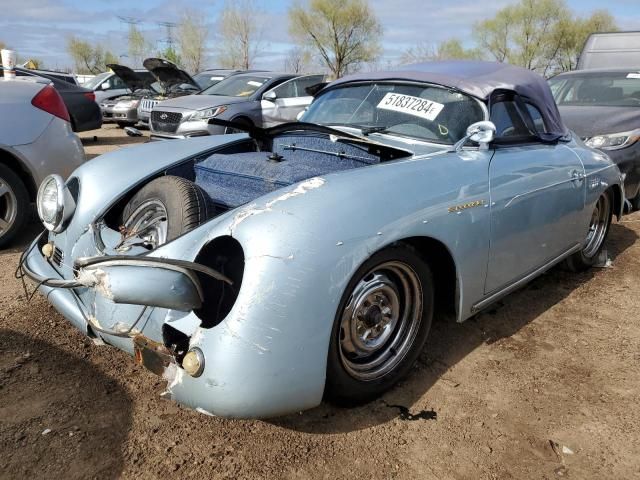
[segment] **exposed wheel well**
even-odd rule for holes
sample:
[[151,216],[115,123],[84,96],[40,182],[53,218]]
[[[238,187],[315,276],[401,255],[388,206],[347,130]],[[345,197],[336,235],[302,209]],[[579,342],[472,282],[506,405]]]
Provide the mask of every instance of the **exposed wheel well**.
[[458,289],[456,268],[454,260],[447,247],[439,241],[429,237],[411,237],[402,240],[396,243],[409,244],[428,264],[432,271],[434,282],[435,311],[441,313],[455,314],[457,310]]
[[622,189],[615,185],[608,189],[612,192],[613,200],[613,212],[619,221],[624,208],[622,196]]
[[250,125],[254,125],[254,123],[251,119],[246,116],[242,115],[240,115],[235,117],[234,117],[232,121],[237,122],[244,123],[242,122],[247,123]]
[[0,163],[5,165],[17,174],[23,182],[27,189],[30,201],[35,201],[37,193],[37,187],[33,178],[28,170],[20,160],[10,153],[5,150],[0,149]]

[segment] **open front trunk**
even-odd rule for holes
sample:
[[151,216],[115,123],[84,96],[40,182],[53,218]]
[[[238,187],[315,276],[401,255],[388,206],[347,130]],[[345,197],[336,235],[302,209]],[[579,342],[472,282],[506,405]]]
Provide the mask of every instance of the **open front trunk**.
[[212,155],[191,161],[167,172],[193,181],[202,188],[218,208],[220,213],[250,202],[256,198],[283,187],[314,177],[339,171],[375,165],[383,160],[381,152],[373,145],[361,145],[336,142],[329,135],[314,133],[297,133],[278,136],[265,142],[258,142],[251,139],[236,143]]

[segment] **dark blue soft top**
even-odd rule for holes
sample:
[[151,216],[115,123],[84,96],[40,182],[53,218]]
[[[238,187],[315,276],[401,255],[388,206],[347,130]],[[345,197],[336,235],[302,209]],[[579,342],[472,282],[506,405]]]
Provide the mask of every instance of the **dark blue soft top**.
[[563,123],[547,82],[542,76],[530,70],[503,63],[479,61],[438,61],[401,66],[396,70],[357,74],[346,76],[329,84],[324,91],[349,83],[367,81],[414,81],[437,84],[454,88],[487,102],[496,90],[505,90],[514,91],[538,108],[544,117],[549,137],[561,137],[567,135],[567,130]]

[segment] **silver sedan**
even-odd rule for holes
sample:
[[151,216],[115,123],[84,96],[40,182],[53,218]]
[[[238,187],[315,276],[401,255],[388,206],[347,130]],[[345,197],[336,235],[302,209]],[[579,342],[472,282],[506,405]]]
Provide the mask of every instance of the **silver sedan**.
[[48,174],[57,173],[65,177],[85,161],[84,152],[80,139],[73,133],[69,120],[69,114],[60,96],[49,82],[25,77],[17,79],[0,81],[0,248],[6,245],[19,231],[29,217],[31,205],[35,200],[38,185]]

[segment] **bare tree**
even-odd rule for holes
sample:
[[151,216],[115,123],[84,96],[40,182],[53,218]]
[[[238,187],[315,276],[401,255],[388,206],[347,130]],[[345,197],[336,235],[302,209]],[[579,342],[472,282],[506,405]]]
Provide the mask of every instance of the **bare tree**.
[[202,70],[206,61],[206,45],[209,31],[204,19],[204,15],[194,10],[185,10],[178,25],[178,37],[179,55],[177,52],[175,57],[180,60],[185,69],[193,73],[196,73]]
[[218,24],[219,40],[217,48],[217,58],[220,65],[227,68],[233,68],[250,69],[262,49],[263,26],[261,23],[262,13],[257,7],[253,0],[239,0],[233,2],[227,1],[219,18]]
[[481,53],[479,49],[466,49],[458,38],[453,38],[442,42],[435,46],[422,42],[406,50],[401,57],[401,63],[406,64],[426,61],[441,60],[455,60],[459,59],[464,60],[481,59]]
[[380,55],[380,38],[382,34],[382,27],[366,0],[311,0],[308,6],[303,6],[298,3],[293,5],[289,11],[289,30],[292,36],[302,44],[310,44],[331,72],[333,76],[337,78],[365,63],[374,62]]
[[309,51],[301,47],[298,46],[291,49],[288,53],[284,63],[285,70],[292,73],[297,73],[301,74],[307,72],[311,62],[311,55]]

